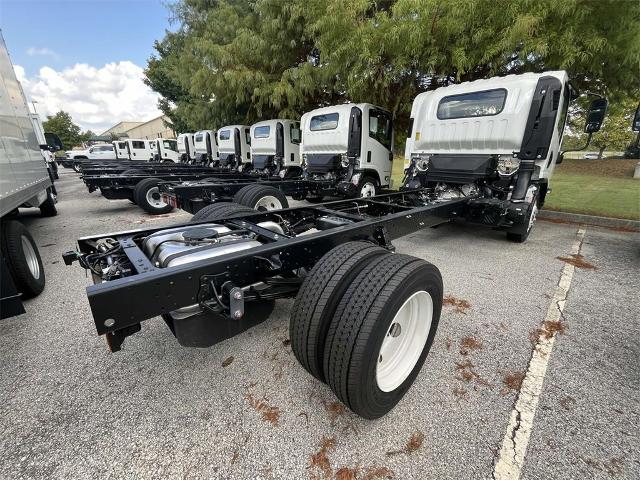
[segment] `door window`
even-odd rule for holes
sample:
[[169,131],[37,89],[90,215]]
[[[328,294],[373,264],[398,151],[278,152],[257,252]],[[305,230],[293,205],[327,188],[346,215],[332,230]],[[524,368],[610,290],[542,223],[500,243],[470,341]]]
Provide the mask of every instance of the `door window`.
[[132,141],[132,148],[135,149],[145,149],[145,142],[143,141]]
[[222,130],[220,131],[219,132],[219,139],[222,140],[229,140],[230,138],[230,130]]
[[300,127],[299,129],[299,124],[295,123],[297,124],[290,124],[290,135],[291,143],[295,144],[299,144],[301,143],[301,139],[302,133]]
[[391,149],[392,134],[391,121],[391,117],[389,113],[378,109],[371,109],[369,112],[369,136],[379,142],[389,150]]
[[250,129],[245,129],[244,134],[245,132],[245,139],[247,144],[250,145],[251,145]]

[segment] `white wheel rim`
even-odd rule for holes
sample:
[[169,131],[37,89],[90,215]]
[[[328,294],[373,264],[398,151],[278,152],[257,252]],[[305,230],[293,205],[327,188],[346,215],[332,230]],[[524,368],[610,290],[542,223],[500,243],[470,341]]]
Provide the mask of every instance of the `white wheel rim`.
[[24,255],[30,272],[32,276],[36,279],[40,279],[40,268],[37,256],[34,247],[26,236],[22,235],[21,238],[21,242]]
[[535,202],[533,206],[530,218],[529,217],[529,222],[528,226],[527,231],[530,231],[535,223],[538,209],[537,205],[537,201]]
[[266,211],[275,210],[283,209],[281,201],[277,197],[273,196],[264,196],[258,200],[254,207],[257,210],[268,210]]
[[377,357],[376,374],[376,379],[379,389],[385,392],[390,392],[398,388],[410,375],[419,359],[425,347],[431,326],[433,314],[433,302],[430,294],[425,291],[418,291],[409,297],[400,308],[394,317],[386,333]]
[[372,197],[376,195],[375,189],[375,185],[374,184],[370,182],[366,182],[361,188],[361,197]]
[[154,208],[161,209],[168,205],[162,200],[162,196],[159,191],[159,189],[157,186],[148,190],[146,194],[146,199],[149,204]]

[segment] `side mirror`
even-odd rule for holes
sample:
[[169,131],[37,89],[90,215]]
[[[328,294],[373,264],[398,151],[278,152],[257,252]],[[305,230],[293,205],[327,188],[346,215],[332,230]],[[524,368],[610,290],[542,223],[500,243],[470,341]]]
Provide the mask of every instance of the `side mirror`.
[[634,116],[632,124],[632,130],[635,132],[640,132],[640,103],[634,115]]
[[58,151],[63,149],[64,147],[62,142],[57,134],[53,133],[45,133],[45,136],[47,143],[48,146],[51,151]]
[[604,98],[599,98],[594,100],[593,100],[588,111],[584,132],[589,134],[594,133],[599,131],[601,127],[605,117],[606,111],[608,105],[608,101]]

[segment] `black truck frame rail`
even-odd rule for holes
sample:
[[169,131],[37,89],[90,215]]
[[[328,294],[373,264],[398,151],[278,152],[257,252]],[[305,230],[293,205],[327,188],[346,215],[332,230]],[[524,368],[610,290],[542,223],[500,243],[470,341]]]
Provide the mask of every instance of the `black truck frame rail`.
[[[128,198],[127,191],[132,190],[140,181],[151,178],[170,183],[177,183],[189,181],[196,181],[206,179],[213,176],[220,177],[223,181],[236,179],[242,174],[234,173],[214,173],[207,171],[197,171],[175,172],[172,171],[168,172],[144,172],[124,175],[120,174],[83,176],[83,181],[87,187],[90,193],[100,189],[104,196],[108,198],[112,198],[104,192],[112,192],[115,196],[114,198]],[[116,192],[120,192],[125,196],[120,197]]]
[[338,193],[335,188],[335,182],[328,180],[310,180],[303,177],[293,178],[267,177],[222,178],[218,181],[204,181],[179,183],[171,182],[160,183],[159,188],[165,203],[193,214],[209,204],[221,201],[232,201],[235,194],[245,187],[251,185],[261,185],[278,189],[285,195],[298,200],[305,199],[309,193],[318,197],[327,196],[334,196]]
[[[231,291],[236,287],[244,287],[276,277],[292,277],[300,268],[309,269],[332,248],[349,241],[364,240],[373,242],[393,251],[392,240],[422,229],[448,222],[461,215],[470,198],[429,202],[427,190],[386,194],[375,197],[336,201],[312,206],[246,214],[212,222],[225,226],[233,231],[249,231],[256,234],[263,245],[245,250],[170,268],[160,268],[153,264],[141,249],[141,242],[143,238],[157,231],[195,224],[183,224],[79,238],[78,242],[79,252],[66,252],[63,257],[67,265],[96,252],[98,240],[108,238],[116,241],[132,266],[132,275],[87,286],[87,294],[98,335],[106,334],[109,344],[117,350],[125,337],[139,331],[141,321],[194,304],[206,305],[214,296],[209,292],[226,292],[230,297],[226,305],[232,305]],[[284,222],[292,226],[301,224],[314,225],[319,231],[297,236],[291,236],[262,227],[259,222]],[[297,293],[299,283],[292,282],[288,288],[277,287],[245,301],[291,297]],[[94,281],[102,282],[95,274]],[[198,223],[213,223],[207,220]]]
[[[110,174],[119,174],[128,171],[134,170],[142,172],[157,172],[180,171],[188,172],[191,171],[210,171],[217,172],[217,170],[199,165],[193,165],[180,163],[172,164],[164,163],[128,162],[109,165],[99,164],[92,164],[82,167],[81,174],[88,176]],[[219,170],[222,172],[229,172],[229,170]]]

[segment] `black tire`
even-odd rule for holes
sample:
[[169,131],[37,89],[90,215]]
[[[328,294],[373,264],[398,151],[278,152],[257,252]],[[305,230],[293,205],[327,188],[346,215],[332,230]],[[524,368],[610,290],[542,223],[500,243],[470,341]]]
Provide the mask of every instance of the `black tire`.
[[51,191],[47,190],[47,199],[39,207],[42,217],[52,217],[57,215],[57,209],[55,204],[55,200]]
[[[24,299],[34,297],[40,294],[43,290],[45,286],[45,276],[44,267],[36,244],[26,227],[21,223],[15,220],[7,220],[2,223],[2,239],[1,243],[2,253],[6,259],[8,268],[15,283],[16,288]],[[32,250],[25,251],[23,244],[23,239],[30,245]],[[34,274],[30,268],[28,258],[30,259],[33,269],[38,273]]]
[[364,197],[362,190],[365,185],[369,185],[373,187],[373,195],[366,195],[369,196],[376,196],[379,192],[379,185],[376,179],[372,176],[364,175],[360,180],[358,184],[358,197]]
[[[277,188],[265,185],[256,184],[243,187],[234,195],[233,202],[261,211],[276,210],[284,209],[289,207],[288,201],[285,195]],[[272,201],[268,201],[269,196]]]
[[326,336],[338,305],[344,294],[355,277],[372,259],[390,253],[385,249],[366,241],[354,241],[340,245],[332,249],[319,260],[304,280],[298,293],[291,314],[289,327],[292,350],[300,363],[308,372],[319,380],[325,382],[323,367],[323,359]]
[[54,180],[58,180],[59,179],[58,166],[56,162],[54,160],[53,162],[49,162],[49,167],[52,174],[52,176]]
[[151,203],[148,197],[150,196],[155,200],[160,194],[158,189],[158,185],[162,180],[153,177],[144,179],[137,183],[134,189],[133,196],[137,205],[144,209],[147,212],[154,215],[167,213],[174,209],[173,207],[163,202],[157,203]]
[[506,232],[507,239],[516,243],[524,243],[528,238],[535,224],[537,214],[539,206],[539,194],[536,192],[532,201],[529,205],[527,211],[526,216],[523,223]]
[[251,213],[255,213],[255,210],[245,206],[230,202],[222,202],[220,203],[215,203],[207,205],[194,214],[189,223],[204,221],[215,221],[221,219],[229,218],[243,214]]
[[[440,272],[435,266],[423,260],[406,255],[397,254],[382,256],[371,261],[352,282],[340,301],[326,338],[323,366],[328,384],[341,401],[357,414],[368,419],[378,418],[389,412],[398,402],[412,385],[426,358],[435,337],[443,301],[443,287]],[[391,332],[390,328],[396,314],[408,298],[421,291],[428,293],[432,302],[432,319],[422,350],[412,368],[398,386],[388,391],[381,391],[376,376],[380,349],[383,341]]]

